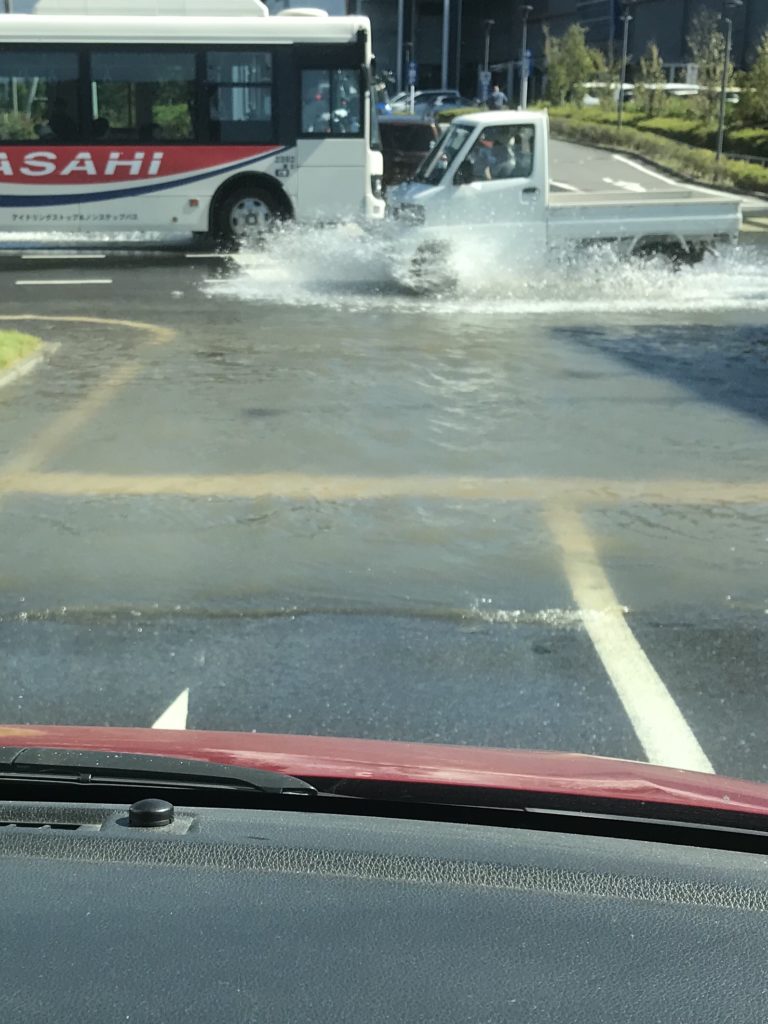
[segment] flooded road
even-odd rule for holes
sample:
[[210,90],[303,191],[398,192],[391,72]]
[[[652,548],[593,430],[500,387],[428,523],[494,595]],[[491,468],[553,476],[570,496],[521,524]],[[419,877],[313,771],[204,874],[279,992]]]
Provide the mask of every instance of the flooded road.
[[6,655],[0,678],[0,720],[150,725],[157,721],[177,726],[313,733],[580,750],[768,779],[764,677],[768,612],[768,251],[756,246],[675,274],[665,264],[627,265],[606,252],[511,276],[468,245],[457,294],[412,296],[385,277],[383,249],[353,232],[303,232],[280,237],[272,250],[227,259],[148,258],[54,265],[6,260],[0,278],[3,318],[61,344],[39,369],[0,391],[0,642]]

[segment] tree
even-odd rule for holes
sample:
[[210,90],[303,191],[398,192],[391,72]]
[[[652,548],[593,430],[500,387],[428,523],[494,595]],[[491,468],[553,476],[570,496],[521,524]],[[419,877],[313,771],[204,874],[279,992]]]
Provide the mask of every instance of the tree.
[[611,64],[601,50],[593,48],[588,48],[593,64],[590,76],[595,82],[600,83],[599,97],[602,108],[615,110],[616,104],[616,84],[620,78],[620,61],[616,60]]
[[586,29],[578,24],[572,24],[561,37],[552,36],[545,25],[544,31],[545,37],[545,55],[547,71],[547,82],[546,93],[548,101],[559,106],[567,100],[580,103],[585,93],[585,83],[594,77],[599,70],[605,66],[604,55],[586,45]]
[[[698,79],[699,93],[695,105],[706,124],[714,122],[718,113],[723,67],[725,56],[725,42],[720,19],[716,13],[708,8],[700,8],[692,23],[690,33],[687,41],[692,61],[698,66]],[[728,68],[728,79],[730,83],[733,79],[733,65]]]
[[647,117],[653,117],[660,113],[664,104],[665,94],[663,88],[666,78],[663,66],[663,61],[658,47],[655,42],[649,42],[644,56],[640,58],[638,70],[635,77],[635,97],[637,104],[644,108]]
[[568,89],[568,84],[565,74],[565,69],[561,51],[561,39],[551,35],[548,26],[544,24],[544,49],[546,72],[545,96],[548,101],[557,106],[562,105],[565,101]]
[[743,90],[741,94],[737,110],[739,118],[744,124],[754,126],[768,126],[768,30],[762,37],[757,49],[755,59],[750,69],[742,78]]

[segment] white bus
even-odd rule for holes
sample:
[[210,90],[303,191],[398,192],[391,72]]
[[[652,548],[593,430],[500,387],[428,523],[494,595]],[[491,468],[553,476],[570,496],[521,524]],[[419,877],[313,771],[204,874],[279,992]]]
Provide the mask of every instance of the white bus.
[[256,16],[237,17],[72,15],[0,15],[0,231],[153,232],[198,233],[229,241],[263,232],[275,218],[324,223],[355,219],[379,219],[385,214],[380,182],[383,169],[372,93],[370,21],[365,17],[269,16],[259,3]]

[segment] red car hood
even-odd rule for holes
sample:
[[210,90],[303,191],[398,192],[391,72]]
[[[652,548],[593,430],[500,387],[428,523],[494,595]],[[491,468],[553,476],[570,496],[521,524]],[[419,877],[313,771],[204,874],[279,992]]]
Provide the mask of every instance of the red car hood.
[[472,787],[658,803],[753,814],[768,815],[768,785],[616,759],[576,754],[293,735],[94,727],[25,726],[0,726],[0,746],[15,746],[102,750],[193,758],[224,764],[247,766],[319,779],[346,779]]

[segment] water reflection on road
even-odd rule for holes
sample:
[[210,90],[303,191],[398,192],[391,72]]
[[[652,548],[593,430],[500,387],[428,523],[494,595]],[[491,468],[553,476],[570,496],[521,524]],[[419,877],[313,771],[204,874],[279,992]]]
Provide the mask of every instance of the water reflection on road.
[[[277,316],[291,328],[283,335],[258,328],[263,366],[277,366],[287,382],[282,407],[291,411],[267,427],[276,464],[334,473],[447,474],[593,481],[591,503],[612,505],[617,482],[662,481],[657,502],[610,512],[595,511],[614,538],[609,555],[643,586],[632,598],[643,605],[665,600],[697,604],[705,594],[724,605],[738,597],[760,609],[766,605],[764,520],[759,511],[728,511],[728,483],[765,482],[766,461],[768,256],[764,248],[746,246],[675,273],[661,260],[640,264],[620,260],[609,250],[567,255],[541,273],[513,276],[503,268],[485,268],[470,241],[461,255],[466,274],[454,295],[405,295],[382,276],[386,253],[364,236],[344,231],[334,235],[303,232],[282,237],[269,252],[241,254],[234,274],[205,286],[213,300],[235,302],[263,325]],[[707,508],[680,505],[676,483],[693,480],[715,482]],[[508,544],[525,543],[513,516],[504,523]],[[470,528],[480,547],[494,549],[479,520]]]
[[[586,636],[550,523],[552,508],[574,509],[588,532],[615,593],[672,686],[679,662],[653,648],[658,627],[684,629],[698,672],[741,679],[753,702],[761,674],[767,549],[768,262],[759,249],[746,249],[675,274],[665,264],[627,265],[608,252],[571,257],[529,275],[487,265],[469,245],[459,291],[444,295],[408,295],[385,274],[389,251],[363,234],[287,232],[268,250],[210,262],[146,260],[109,268],[115,286],[89,296],[8,288],[4,310],[145,320],[175,328],[174,340],[152,346],[119,325],[68,324],[59,350],[41,370],[0,395],[0,620],[13,644],[18,701],[0,717],[30,721],[53,706],[29,679],[50,672],[50,651],[83,658],[92,675],[63,683],[55,714],[100,721],[149,723],[196,677],[190,715],[199,727],[333,729],[350,734],[531,744],[642,756]],[[136,372],[39,467],[3,481],[4,466],[119,367],[136,363]],[[146,682],[126,699],[108,652],[130,673],[138,657]],[[755,727],[743,772],[761,775],[761,729]],[[679,700],[695,720],[700,692],[683,673]],[[714,714],[700,725],[712,744],[730,748]],[[399,710],[389,734],[374,710],[383,703]],[[39,323],[44,338],[62,337],[60,325]],[[732,697],[713,686],[712,707]],[[451,671],[449,705],[439,703]],[[170,670],[177,652],[186,669]]]

